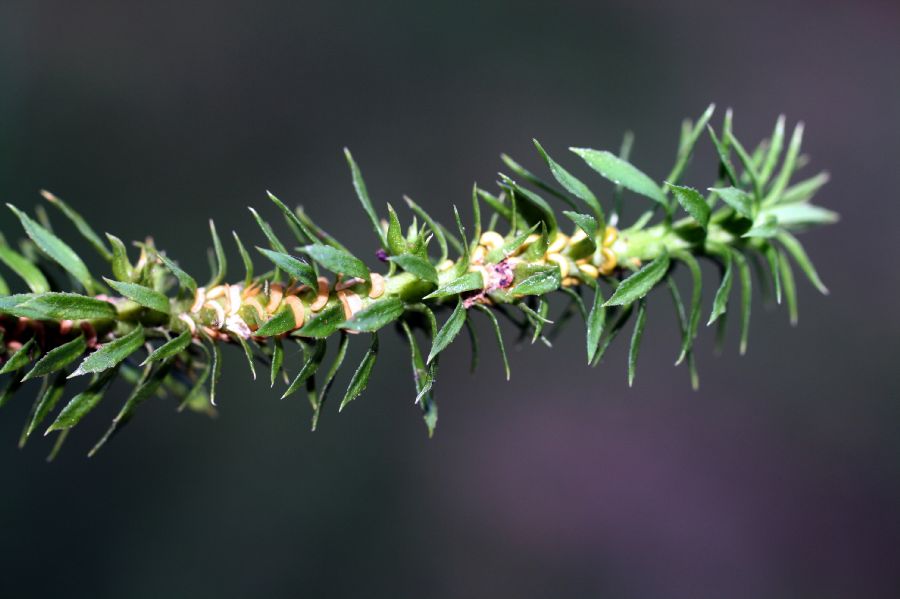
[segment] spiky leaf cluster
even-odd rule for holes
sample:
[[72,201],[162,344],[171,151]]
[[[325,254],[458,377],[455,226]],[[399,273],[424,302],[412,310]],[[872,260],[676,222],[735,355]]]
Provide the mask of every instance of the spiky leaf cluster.
[[[827,292],[794,232],[835,221],[837,215],[810,202],[828,178],[824,173],[794,182],[794,174],[806,160],[800,153],[802,124],[788,137],[781,117],[771,136],[749,151],[734,136],[730,111],[717,132],[710,125],[712,106],[696,122],[685,121],[674,166],[662,182],[647,175],[629,161],[633,138],[629,133],[617,153],[572,147],[572,154],[612,186],[602,195],[553,158],[535,139],[535,147],[550,176],[543,179],[504,154],[508,172],[499,176],[496,193],[474,186],[468,232],[455,206],[453,227],[442,225],[413,200],[404,198],[412,217],[402,217],[392,205],[377,211],[355,160],[346,152],[354,188],[374,232],[374,261],[355,255],[299,209],[293,210],[271,193],[268,212],[250,211],[260,230],[255,243],[246,245],[235,232],[232,237],[245,274],[230,283],[226,248],[212,222],[211,276],[203,286],[149,239],[134,244],[138,257],[115,235],[100,236],[73,208],[52,194],[42,192],[108,265],[107,276],[95,276],[69,243],[56,233],[41,206],[33,217],[11,204],[8,208],[24,229],[25,239],[15,248],[0,237],[0,376],[0,407],[32,383],[39,389],[19,443],[23,445],[34,431],[58,432],[54,455],[67,434],[100,403],[111,384],[122,379],[133,388],[91,455],[132,418],[137,408],[149,398],[174,397],[180,408],[213,412],[227,344],[239,347],[253,378],[263,366],[271,385],[283,384],[282,398],[305,392],[311,408],[314,430],[342,370],[350,374],[337,409],[341,410],[363,393],[378,359],[381,331],[394,327],[409,345],[413,384],[410,397],[421,411],[430,435],[438,421],[434,390],[441,353],[466,330],[472,344],[472,368],[477,364],[478,340],[473,320],[483,317],[493,329],[508,379],[510,370],[498,316],[511,321],[523,337],[548,344],[567,322],[584,321],[587,362],[597,366],[612,341],[631,323],[627,377],[632,384],[648,314],[646,297],[664,286],[673,300],[681,334],[677,363],[686,362],[694,387],[697,383],[693,344],[702,320],[723,328],[729,313],[738,315],[741,353],[747,348],[753,280],[749,264],[758,261],[760,282],[786,303],[792,323],[798,320],[793,262],[820,291]],[[708,137],[719,157],[711,184],[701,191],[681,183],[696,145]],[[703,308],[700,259],[714,261],[722,272],[712,306]],[[628,227],[618,227],[623,202],[649,200],[649,209]],[[345,364],[350,342],[364,343],[367,349],[358,365]],[[672,277],[678,267],[686,269],[692,286],[685,295]],[[281,216],[292,237],[278,236],[265,215]],[[304,359],[297,365],[285,358],[289,346],[299,346]],[[550,319],[553,297],[566,301],[558,315]],[[550,202],[564,205],[559,214]]]

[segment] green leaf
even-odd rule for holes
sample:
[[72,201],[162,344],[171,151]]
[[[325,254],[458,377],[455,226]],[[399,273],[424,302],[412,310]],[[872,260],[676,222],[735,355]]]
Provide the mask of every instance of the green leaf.
[[325,338],[329,336],[341,327],[345,322],[344,311],[340,302],[330,304],[318,314],[308,321],[295,333],[297,336],[317,338]]
[[435,358],[441,352],[456,338],[466,320],[467,312],[461,299],[460,298],[455,309],[434,338],[426,363],[430,364]]
[[598,200],[588,186],[571,174],[548,155],[537,139],[533,139],[533,143],[547,164],[552,174],[559,184],[570,193],[584,202],[593,212],[597,220],[601,223],[605,223],[605,218],[603,210]]
[[83,261],[68,245],[49,231],[11,204],[6,204],[19,219],[27,235],[41,250],[68,272],[90,293],[96,291],[96,285]]
[[312,376],[313,376],[320,366],[324,358],[327,346],[325,340],[317,340],[313,350],[296,377],[282,396],[283,399],[294,393]]
[[0,296],[6,296],[10,294],[10,290],[4,278],[0,274]]
[[771,137],[768,150],[764,161],[759,173],[759,180],[761,185],[765,185],[773,173],[783,147],[785,124],[785,119],[784,115],[780,115],[776,122],[775,128]]
[[730,159],[730,150],[724,146],[717,136],[714,130],[711,126],[707,125],[707,129],[719,157],[721,167],[733,187],[739,185],[739,181]]
[[337,352],[333,362],[327,373],[318,395],[314,408],[314,412],[312,420],[312,431],[316,430],[321,411],[323,407],[335,377],[345,359],[349,342],[349,336],[342,331]]
[[[678,153],[675,164],[667,179],[673,183],[677,183],[690,160],[695,145],[707,124],[713,113],[715,108],[715,104],[710,104],[695,124],[684,131],[681,142],[679,145]],[[686,123],[690,124],[689,119]]]
[[[35,338],[32,337],[19,349],[13,354],[0,370],[0,375],[14,372],[22,368],[31,363],[32,359],[32,350],[36,347]],[[19,382],[24,382],[24,378]]]
[[359,168],[353,158],[349,150],[345,148],[344,153],[351,170],[354,188],[359,199],[372,224],[374,230],[384,250],[388,248],[388,243],[384,233],[381,228],[378,217],[371,202],[367,189]]
[[[586,335],[587,343],[588,364],[592,364],[596,357],[600,344],[600,340],[605,328],[606,320],[606,312],[605,301],[602,290],[599,284],[595,286],[594,295],[594,299],[591,310],[587,318],[587,331]],[[581,297],[577,296],[579,302]]]
[[674,193],[676,199],[682,207],[698,224],[705,229],[707,228],[710,216],[710,208],[703,196],[702,197],[698,191],[692,188],[666,183]]
[[[313,289],[317,289],[317,279],[314,269],[307,263],[285,253],[275,251],[257,247],[256,249],[278,267],[285,271],[289,276],[303,284],[307,285]],[[307,246],[310,247],[326,247],[324,246]]]
[[302,243],[319,243],[320,241],[314,230],[295,213],[270,191],[267,191],[267,196],[279,209],[283,214],[288,224],[291,228],[298,240]]
[[275,337],[273,344],[273,349],[270,373],[270,387],[274,387],[278,374],[282,369],[284,357],[284,349],[282,339]]
[[555,238],[558,230],[558,226],[554,212],[550,206],[543,198],[527,189],[523,188],[507,177],[501,175],[504,184],[508,186],[508,190],[524,201],[518,207],[519,211],[525,218],[529,225],[534,225],[542,221],[544,222],[548,232],[548,236],[551,240]]
[[775,217],[779,226],[786,228],[797,229],[811,226],[832,224],[838,222],[840,216],[832,211],[806,203],[795,203],[791,204],[779,204],[765,210],[764,215]]
[[424,220],[433,234],[441,251],[439,262],[446,260],[449,254],[447,240],[443,227],[437,224],[428,213],[412,200],[408,197],[404,195],[404,199],[411,210],[417,215]]
[[801,147],[804,128],[803,123],[798,123],[793,132],[791,140],[788,147],[782,167],[777,177],[774,181],[766,197],[763,201],[763,205],[769,205],[778,202],[782,194],[790,180],[794,172]]
[[233,237],[244,266],[245,272],[245,277],[243,282],[243,286],[246,290],[252,284],[254,271],[252,260],[244,245],[241,241],[236,231],[232,231]]
[[103,278],[113,289],[129,299],[149,309],[166,314],[170,314],[170,308],[169,299],[163,294],[147,287],[138,284],[111,280],[113,279]]
[[497,319],[493,312],[487,307],[482,304],[477,303],[473,306],[483,312],[489,319],[493,328],[500,352],[504,367],[507,382],[510,378],[510,369],[502,333]]
[[792,326],[797,326],[798,320],[798,311],[796,293],[796,285],[792,269],[786,255],[778,251],[778,261],[785,298],[789,313],[790,321]]
[[378,336],[373,333],[371,344],[357,369],[354,373],[339,407],[339,412],[343,410],[346,405],[361,394],[365,389],[367,385],[377,358],[379,347]]
[[223,245],[217,233],[214,222],[211,218],[209,222],[210,231],[214,247],[216,268],[209,283],[207,285],[208,288],[218,285],[224,281],[227,269],[227,258],[225,254]]
[[112,247],[111,264],[111,268],[113,275],[117,280],[124,281],[132,281],[134,278],[134,270],[127,256],[127,250],[122,240],[115,236],[108,233],[106,235]]
[[828,290],[821,280],[814,266],[799,241],[792,235],[785,231],[781,231],[776,236],[786,250],[792,257],[813,285],[823,294],[828,295]]
[[144,331],[142,326],[138,325],[128,334],[103,345],[96,351],[88,356],[68,378],[71,378],[89,373],[99,373],[113,368],[139,349],[144,342]]
[[813,177],[800,182],[785,189],[781,195],[779,200],[779,204],[789,204],[809,201],[821,187],[825,185],[830,179],[830,175],[826,172],[822,172]]
[[528,229],[520,233],[511,239],[507,240],[501,247],[489,251],[485,257],[484,264],[496,264],[510,256],[518,250],[525,242],[530,235],[536,231],[538,226],[542,226],[542,239],[546,238],[546,227],[543,222],[535,224]]
[[542,295],[554,291],[560,287],[561,283],[561,274],[558,265],[552,265],[534,272],[525,278],[509,291],[511,295]]
[[727,187],[725,188],[709,188],[709,191],[714,192],[729,206],[735,210],[738,214],[750,220],[754,220],[754,207],[752,197],[744,191],[734,187]]
[[418,278],[436,285],[438,284],[438,274],[434,266],[428,260],[418,256],[410,254],[401,254],[389,258],[390,261],[399,265],[403,270],[412,274]]
[[230,334],[229,337],[239,344],[241,347],[245,356],[253,380],[256,380],[257,376],[254,361],[253,351],[247,341],[242,337],[236,334]]
[[86,390],[73,397],[61,411],[55,420],[46,431],[45,435],[55,430],[70,429],[79,423],[90,411],[94,409],[103,397],[107,388],[117,375],[117,368],[111,368],[95,378]]
[[88,457],[92,457],[104,446],[107,441],[129,422],[138,406],[157,393],[171,370],[171,364],[164,364],[152,372],[147,374],[141,378],[132,391],[110,426],[101,438],[88,453]]
[[211,361],[210,368],[206,371],[211,378],[210,382],[209,397],[211,405],[215,406],[217,393],[218,384],[221,376],[222,366],[222,361],[221,350],[219,344],[210,339],[211,353]]
[[170,259],[163,254],[159,254],[158,257],[172,273],[178,281],[181,288],[187,291],[192,295],[196,294],[197,286],[195,279],[179,267]]
[[595,218],[589,215],[570,211],[563,211],[562,213],[575,223],[581,230],[585,232],[593,247],[596,248],[596,243],[600,229],[601,231],[599,224]]
[[721,316],[726,312],[733,280],[733,268],[732,251],[724,247],[720,254],[721,258],[725,261],[725,270],[719,287],[714,298],[712,311],[706,326],[711,325]]
[[621,282],[609,300],[605,302],[604,306],[627,305],[647,295],[657,283],[661,280],[668,270],[670,262],[668,252],[663,254],[638,271]]
[[[578,206],[570,198],[556,188],[550,185],[542,179],[521,165],[505,153],[500,156],[505,165],[516,175],[537,188],[549,193],[564,202],[572,208],[577,210]],[[488,201],[489,205],[492,202]]]
[[50,285],[41,271],[23,256],[19,254],[4,244],[0,242],[0,260],[25,282],[32,292],[38,294],[50,291]]
[[606,179],[631,191],[644,196],[668,208],[668,203],[660,187],[649,177],[630,163],[607,151],[601,151],[585,148],[570,148],[570,150],[579,156],[593,169]]
[[142,366],[150,363],[163,360],[179,354],[188,348],[192,342],[193,336],[189,330],[185,330],[176,337],[172,338],[152,352],[142,363]]
[[19,447],[22,448],[29,437],[53,410],[63,395],[66,381],[65,372],[60,372],[54,379],[52,383],[42,389],[42,391],[35,400],[35,407],[25,428],[19,441]]
[[683,340],[680,354],[676,362],[676,365],[680,364],[692,349],[693,341],[697,334],[701,310],[702,277],[700,267],[696,259],[689,252],[679,251],[672,254],[673,256],[687,265],[692,277],[691,309],[688,319],[688,324]]
[[480,290],[484,288],[483,278],[480,272],[476,271],[467,273],[453,280],[424,297],[424,299],[433,299],[446,297],[474,290]]
[[354,315],[352,319],[348,320],[345,324],[343,328],[364,332],[374,332],[399,318],[403,313],[405,309],[405,305],[403,301],[395,297],[391,297],[376,301]]
[[283,334],[297,327],[293,311],[289,306],[285,306],[265,322],[255,333],[256,336],[263,337],[271,337]]
[[739,278],[741,282],[741,325],[740,348],[740,354],[745,355],[748,341],[749,326],[751,311],[752,285],[752,279],[749,267],[746,259],[740,251],[734,251],[733,254],[738,270]]
[[87,345],[83,335],[79,335],[78,337],[64,344],[52,349],[39,360],[28,374],[23,378],[23,382],[31,379],[49,374],[59,370],[63,369],[83,354],[87,350]]
[[[667,277],[666,281],[670,291],[676,311],[681,331],[683,336],[687,333],[688,324],[685,315],[684,306],[677,286],[672,277]],[[693,390],[698,390],[699,382],[693,351],[688,351],[687,361]]]
[[73,293],[50,292],[34,296],[19,307],[40,315],[36,318],[50,320],[92,320],[115,319],[117,315],[116,308],[109,302]]
[[740,142],[728,131],[730,143],[738,156],[741,163],[744,168],[746,177],[749,178],[753,188],[754,201],[758,204],[761,200],[761,189],[758,175],[754,166],[752,158],[748,154]]
[[778,232],[778,221],[774,216],[762,214],[757,217],[752,228],[742,235],[743,238],[767,238],[774,237]]
[[782,298],[782,288],[780,275],[780,271],[778,267],[778,258],[777,251],[773,245],[768,243],[765,243],[761,250],[767,261],[773,280],[775,292],[776,303],[780,305]]
[[332,272],[351,277],[358,277],[368,281],[371,277],[368,269],[362,261],[347,252],[331,246],[319,245],[308,245],[302,248],[305,253],[323,267]]
[[387,250],[394,256],[402,254],[408,251],[408,245],[405,236],[403,235],[402,228],[397,215],[390,203],[387,204],[389,214],[388,227],[386,235],[387,241]]
[[420,405],[430,438],[433,435],[438,419],[437,405],[433,398],[432,390],[436,373],[436,362],[426,366],[413,333],[405,320],[401,325],[407,338],[411,353],[411,360],[415,387],[417,395],[415,403]]
[[281,253],[286,254],[287,250],[285,246],[275,234],[268,222],[267,222],[258,214],[256,210],[252,208],[248,208],[257,224],[267,239],[271,248],[276,251]]
[[41,195],[48,201],[61,211],[75,226],[79,232],[106,261],[110,261],[112,256],[103,241],[78,212],[77,212],[61,199],[46,190],[41,190]]
[[645,300],[639,300],[637,317],[631,340],[628,357],[628,383],[629,387],[633,386],[633,382],[635,377],[637,361],[646,321],[646,304]]

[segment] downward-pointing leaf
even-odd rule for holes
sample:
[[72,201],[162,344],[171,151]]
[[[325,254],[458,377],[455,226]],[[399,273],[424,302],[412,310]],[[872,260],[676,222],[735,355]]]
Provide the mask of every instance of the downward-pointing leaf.
[[49,386],[45,387],[36,400],[35,407],[28,423],[19,440],[19,447],[22,448],[27,440],[34,431],[44,420],[49,413],[53,411],[64,391],[66,381],[65,372],[60,372]]
[[797,263],[815,287],[822,293],[828,295],[828,290],[821,280],[814,266],[799,241],[789,233],[782,231],[776,237]]
[[327,346],[325,340],[317,340],[314,348],[298,374],[281,397],[283,399],[294,393],[312,376],[313,376],[320,366],[324,358]]
[[345,318],[343,308],[340,303],[333,303],[332,305],[325,308],[317,315],[307,322],[295,333],[299,336],[318,338],[326,338],[336,331],[345,322]]
[[[606,314],[605,301],[602,290],[599,284],[595,286],[594,295],[594,299],[591,310],[587,318],[587,344],[588,364],[593,363],[600,345],[600,340],[604,330],[606,321]],[[581,297],[576,295],[577,301],[581,302]]]
[[71,274],[89,292],[93,292],[96,288],[96,284],[83,261],[66,243],[11,204],[6,204],[19,219],[26,233],[42,251],[55,261],[65,270]]
[[143,327],[138,325],[129,333],[122,337],[103,345],[100,349],[88,356],[68,378],[71,378],[89,373],[97,373],[112,369],[141,347],[144,341],[144,334]]
[[46,375],[64,368],[82,355],[87,348],[87,345],[82,334],[66,343],[51,350],[41,358],[23,379],[23,382],[38,377]]
[[571,148],[569,149],[579,156],[593,169],[605,178],[614,183],[659,203],[664,207],[668,207],[668,203],[660,187],[648,176],[628,162],[607,151],[601,151],[585,148]]
[[483,312],[489,319],[493,328],[500,352],[507,382],[510,378],[510,369],[505,346],[499,323],[496,317],[492,311],[482,304],[477,303],[473,306]]
[[426,363],[430,364],[438,354],[444,350],[457,336],[466,320],[466,310],[461,299],[460,299],[451,315],[438,332],[433,341]]
[[646,302],[642,299],[639,303],[637,317],[630,344],[628,359],[628,384],[630,388],[633,384],[636,372],[637,361],[646,321]]
[[373,333],[371,344],[354,374],[339,407],[339,411],[342,411],[347,404],[361,394],[365,389],[367,385],[377,358],[379,348],[379,344],[377,335]]
[[715,322],[720,316],[726,312],[733,279],[733,263],[731,251],[725,248],[720,255],[725,262],[725,269],[723,277],[714,299],[712,311],[707,326]]
[[117,374],[117,369],[111,368],[96,377],[84,392],[80,393],[70,400],[47,430],[45,434],[55,430],[62,430],[71,428],[78,424],[100,401],[109,385]]
[[610,299],[605,302],[604,306],[627,305],[647,295],[652,289],[665,275],[668,270],[670,262],[668,253],[664,253],[649,264],[620,283]]

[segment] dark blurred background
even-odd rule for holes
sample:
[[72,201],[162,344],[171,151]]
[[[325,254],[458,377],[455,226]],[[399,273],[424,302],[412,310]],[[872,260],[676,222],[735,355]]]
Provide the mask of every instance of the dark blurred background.
[[[512,351],[513,380],[506,384],[489,336],[483,335],[483,369],[471,377],[465,339],[446,353],[439,382],[440,425],[430,441],[415,407],[405,347],[389,334],[368,392],[338,416],[334,403],[315,434],[308,431],[309,408],[301,397],[280,401],[263,381],[252,384],[239,355],[230,353],[218,419],[175,413],[172,402],[150,402],[124,433],[92,460],[84,457],[128,391],[119,386],[73,435],[55,464],[43,462],[51,444],[37,437],[21,452],[14,447],[30,403],[23,395],[0,413],[0,596],[171,597],[267,596],[464,597],[900,597],[900,434],[897,243],[900,130],[900,5],[889,1],[629,2],[64,2],[3,0],[0,14],[0,197],[32,209],[46,187],[79,207],[99,230],[138,240],[148,234],[200,277],[206,272],[207,217],[259,244],[246,205],[268,208],[264,189],[303,206],[355,250],[371,255],[373,239],[352,190],[340,148],[352,147],[376,201],[398,203],[405,192],[445,220],[454,202],[465,206],[473,180],[491,187],[503,150],[538,170],[532,136],[608,194],[609,187],[566,157],[569,144],[616,149],[627,127],[638,135],[632,160],[659,179],[671,166],[681,117],[698,115],[710,101],[735,109],[735,130],[750,146],[769,132],[779,112],[807,123],[808,174],[826,168],[834,177],[818,201],[842,214],[841,224],[802,237],[832,292],[825,298],[800,281],[800,328],[790,328],[785,310],[754,306],[749,355],[740,359],[734,329],[723,357],[713,355],[710,330],[703,330],[698,350],[702,389],[692,393],[684,367],[672,368],[678,341],[668,298],[654,299],[635,388],[625,385],[625,344],[620,342],[598,370],[584,366],[582,331],[573,326],[552,349],[527,345]],[[715,164],[705,142],[687,181],[707,186]],[[0,224],[6,235],[16,230],[4,211]]]

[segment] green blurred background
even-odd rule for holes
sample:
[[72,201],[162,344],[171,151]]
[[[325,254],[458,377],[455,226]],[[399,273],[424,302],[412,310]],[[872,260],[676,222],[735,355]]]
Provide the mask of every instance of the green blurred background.
[[[714,357],[708,329],[697,348],[702,389],[692,393],[684,367],[672,368],[679,339],[667,297],[653,299],[636,387],[627,390],[622,342],[596,371],[584,366],[582,332],[573,326],[552,349],[526,345],[512,351],[513,380],[508,384],[486,334],[481,372],[469,376],[466,341],[448,350],[437,387],[441,423],[430,441],[416,409],[405,347],[389,334],[367,394],[338,416],[333,404],[315,434],[308,432],[308,406],[251,382],[239,355],[230,353],[217,420],[174,412],[173,402],[148,403],[128,430],[92,460],[83,457],[128,392],[120,386],[71,437],[57,462],[46,465],[47,439],[14,449],[29,403],[23,395],[0,412],[0,596],[116,597],[312,596],[317,597],[897,597],[900,593],[900,439],[897,242],[900,130],[900,4],[885,1],[633,2],[128,2],[2,0],[0,15],[0,196],[30,209],[46,187],[79,207],[99,229],[133,240],[149,235],[201,277],[206,271],[207,217],[259,244],[246,205],[267,208],[264,189],[305,208],[353,249],[371,256],[374,241],[353,194],[340,148],[352,147],[376,201],[398,203],[405,192],[444,220],[453,202],[465,206],[473,180],[490,187],[504,150],[537,170],[532,136],[559,157],[570,144],[615,149],[627,127],[638,135],[632,160],[658,179],[671,166],[681,117],[699,114],[710,101],[735,108],[735,131],[750,144],[767,134],[780,111],[807,123],[808,173],[827,168],[834,175],[819,201],[843,215],[841,224],[803,236],[832,293],[826,298],[800,283],[800,328],[791,330],[785,310],[755,305],[749,356],[738,358],[733,330],[725,355]],[[687,179],[704,187],[713,173],[713,155],[704,147]],[[609,188],[568,159],[567,163],[607,193]],[[10,213],[1,213],[0,229],[15,232]]]

